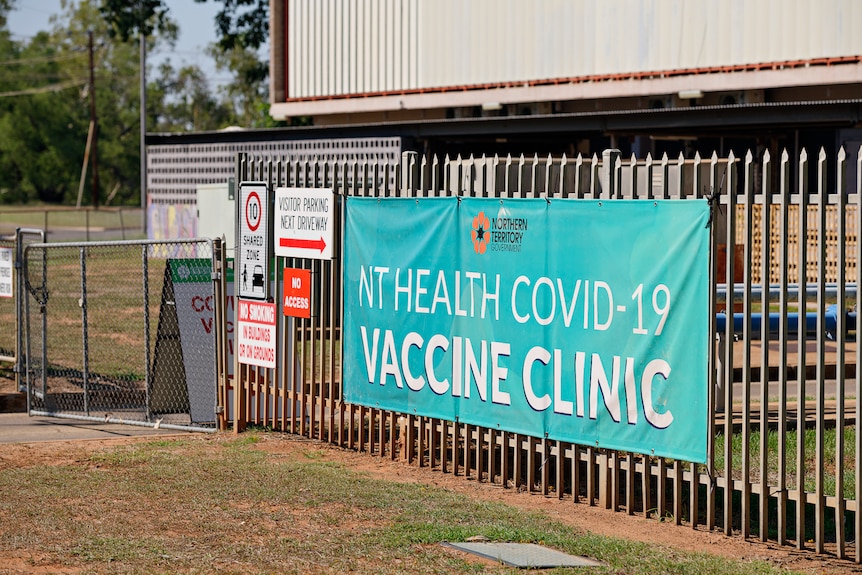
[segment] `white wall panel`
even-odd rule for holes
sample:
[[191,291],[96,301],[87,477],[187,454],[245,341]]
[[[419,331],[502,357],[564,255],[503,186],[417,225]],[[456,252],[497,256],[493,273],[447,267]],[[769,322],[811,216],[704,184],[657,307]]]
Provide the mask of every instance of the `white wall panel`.
[[837,36],[838,24],[837,17],[835,23],[835,28],[831,33],[825,29],[824,23],[822,17],[822,10],[827,9],[834,8],[835,1],[829,0],[823,0],[817,8],[821,8],[811,21],[812,35],[813,45],[809,46],[809,50],[819,52],[825,55],[830,55],[835,54],[835,43],[833,39]]
[[[392,10],[390,22],[390,44],[393,55],[393,64],[390,70],[389,90],[392,90],[398,87],[404,86],[404,82],[401,76],[401,62],[404,56],[402,48],[403,42],[402,35],[403,27],[399,24],[403,21],[402,8],[402,4],[399,0],[392,2]],[[395,27],[395,22],[399,25]]]
[[[297,46],[298,34],[289,34],[286,29],[284,36],[286,45],[285,54],[285,63],[286,70],[285,74],[287,79],[287,89],[285,94],[288,98],[291,92],[291,88],[298,84],[297,75],[297,63],[291,60],[291,54],[295,54],[298,50]],[[297,16],[297,8],[296,3],[288,2],[286,8],[288,12],[287,21],[292,22]]]
[[311,44],[311,51],[309,61],[307,64],[309,71],[309,76],[310,96],[316,96],[321,95],[319,77],[322,64],[320,58],[322,35],[322,23],[319,16],[320,6],[320,2],[315,2],[310,7],[310,20],[309,29]]
[[[488,68],[491,62],[488,56],[491,51],[491,45],[490,38],[497,34],[471,34],[469,38],[470,46],[470,54],[474,56],[469,59],[471,67],[470,73],[478,79],[478,83],[483,83],[487,82],[487,76]],[[481,2],[476,2],[466,3],[467,12],[467,16],[471,22],[478,22],[481,28],[486,28],[488,24],[487,16],[490,14],[490,10],[484,10],[486,2],[484,0]]]
[[579,4],[579,13],[583,16],[575,21],[580,21],[581,35],[576,39],[577,45],[576,50],[579,54],[579,58],[574,64],[581,63],[579,68],[573,66],[573,69],[581,69],[585,77],[593,74],[596,66],[594,50],[584,50],[584,46],[590,46],[594,45],[597,35],[594,25],[596,3],[590,2],[586,0],[578,0]]
[[576,26],[577,21],[575,17],[575,12],[576,2],[563,2],[563,6],[560,17],[562,42],[560,51],[558,55],[561,67],[571,67],[577,55],[577,49],[575,43],[576,39],[579,35]]
[[290,0],[287,37],[289,98],[395,92],[469,85],[518,83],[536,80],[704,68],[862,55],[862,36],[853,27],[862,20],[862,2],[853,0],[601,0],[325,0]]

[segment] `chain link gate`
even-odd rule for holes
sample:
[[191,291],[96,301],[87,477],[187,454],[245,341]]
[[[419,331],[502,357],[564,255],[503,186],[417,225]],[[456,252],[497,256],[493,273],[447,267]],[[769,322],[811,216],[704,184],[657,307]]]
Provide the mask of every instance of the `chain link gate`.
[[0,324],[8,328],[0,331],[0,362],[11,364],[11,371],[14,375],[16,391],[24,391],[24,386],[21,377],[23,358],[22,329],[21,324],[23,317],[22,311],[24,290],[20,268],[24,249],[27,244],[44,242],[44,231],[39,229],[18,228],[14,235],[0,238]]
[[26,247],[23,260],[27,398],[29,414],[193,430],[215,430],[218,409],[216,395],[217,354],[216,343],[223,324],[215,319],[218,307],[223,305],[224,259],[220,240],[184,240],[30,244]]
[[0,319],[0,323],[8,328],[0,331],[0,361],[15,363],[16,359],[18,343],[17,338],[18,329],[8,329],[18,324],[16,309],[19,299],[14,286],[14,278],[2,277],[6,270],[14,269],[14,262],[17,261],[16,254],[17,241],[15,237],[2,237],[0,241],[0,259],[3,263],[0,274]]

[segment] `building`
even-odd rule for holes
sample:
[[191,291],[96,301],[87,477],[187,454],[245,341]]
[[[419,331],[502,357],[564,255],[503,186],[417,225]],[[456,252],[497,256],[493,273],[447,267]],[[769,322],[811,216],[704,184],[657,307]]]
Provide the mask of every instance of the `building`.
[[[795,159],[803,148],[814,154],[822,148],[831,159],[843,145],[849,155],[847,181],[855,181],[857,151],[862,143],[862,37],[853,25],[862,21],[862,1],[848,0],[536,0],[270,0],[270,113],[274,118],[310,117],[310,127],[148,136],[148,212],[151,238],[182,233],[196,202],[197,185],[225,181],[233,172],[236,151],[298,159],[305,157],[378,157],[393,160],[405,149],[428,155],[599,155],[607,148],[618,148],[624,157],[685,157],[753,153],[757,159],[768,149],[775,158],[784,149]],[[152,234],[157,223],[164,232]]]
[[853,0],[730,0],[602,0],[288,0],[271,2],[271,114],[277,118],[310,116],[315,126],[386,126],[389,135],[401,137],[416,151],[472,154],[514,153],[593,154],[609,146],[642,156],[704,154],[820,147],[833,151],[839,144],[858,148],[862,78],[862,40],[852,23],[862,21],[862,4]]

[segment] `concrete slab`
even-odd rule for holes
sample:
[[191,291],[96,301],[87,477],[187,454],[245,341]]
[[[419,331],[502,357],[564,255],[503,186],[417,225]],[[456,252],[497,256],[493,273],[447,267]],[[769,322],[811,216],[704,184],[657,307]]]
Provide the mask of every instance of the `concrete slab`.
[[473,542],[446,542],[444,545],[463,551],[497,561],[505,565],[515,567],[527,569],[547,569],[561,567],[586,567],[601,566],[601,563],[582,557],[574,556],[549,548],[534,544],[517,543]]
[[105,423],[37,416],[31,417],[24,413],[0,413],[0,443],[27,443],[51,441],[86,440],[127,437],[176,435],[185,435],[191,433],[170,429],[156,429],[149,427],[111,423]]

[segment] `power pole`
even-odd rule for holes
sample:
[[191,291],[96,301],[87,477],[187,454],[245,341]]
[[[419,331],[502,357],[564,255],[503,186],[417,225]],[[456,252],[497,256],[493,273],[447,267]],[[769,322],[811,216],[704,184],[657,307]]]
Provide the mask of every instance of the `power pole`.
[[99,185],[97,155],[98,125],[96,112],[94,62],[93,32],[89,30],[88,35],[89,61],[89,97],[90,119],[94,128],[93,133],[91,150],[92,172],[92,203],[94,208],[97,209],[99,205]]
[[141,30],[139,34],[140,52],[140,68],[139,72],[140,76],[140,187],[142,219],[142,233],[146,236],[148,232],[147,225],[148,221],[147,206],[147,179],[146,172],[147,168],[145,135],[146,133],[146,34]]

